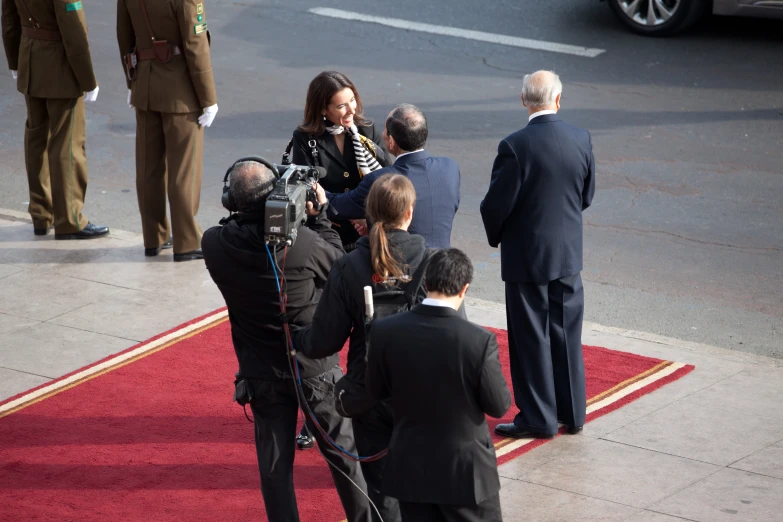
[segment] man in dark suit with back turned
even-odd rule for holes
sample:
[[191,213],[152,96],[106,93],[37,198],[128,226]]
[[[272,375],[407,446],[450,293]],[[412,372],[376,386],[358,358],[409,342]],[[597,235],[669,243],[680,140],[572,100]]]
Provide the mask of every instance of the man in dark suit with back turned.
[[497,434],[515,438],[551,438],[558,432],[558,422],[562,422],[570,434],[579,434],[585,421],[586,409],[585,378],[581,339],[584,299],[581,277],[582,263],[582,212],[590,206],[595,190],[595,165],[589,132],[564,123],[556,114],[560,107],[562,85],[557,75],[546,70],[524,76],[522,101],[529,114],[529,125],[500,141],[488,192],[481,204],[481,212],[490,247],[501,245],[501,270],[506,289],[506,303],[511,372],[516,404],[520,410],[512,424],[501,424],[496,427]]
[[485,418],[485,413],[497,418],[504,416],[512,400],[498,358],[498,347],[494,334],[460,317],[457,311],[461,306],[472,278],[472,264],[464,253],[455,249],[444,249],[433,254],[425,275],[427,298],[410,312],[394,315],[375,323],[370,336],[366,382],[368,392],[376,399],[390,398],[394,416],[394,427],[385,466],[382,492],[399,500],[403,522],[464,521],[500,522],[502,518],[498,493],[500,488],[495,451]]
[[452,224],[460,202],[460,170],[456,162],[450,158],[430,156],[424,149],[428,135],[427,119],[421,110],[411,104],[401,104],[391,111],[386,120],[382,138],[387,151],[397,157],[395,163],[366,175],[355,189],[341,194],[326,194],[330,201],[329,213],[330,217],[355,220],[365,218],[365,200],[374,181],[385,174],[394,173],[405,175],[413,183],[417,197],[413,218],[409,231],[424,237],[426,246],[430,248],[450,248]]

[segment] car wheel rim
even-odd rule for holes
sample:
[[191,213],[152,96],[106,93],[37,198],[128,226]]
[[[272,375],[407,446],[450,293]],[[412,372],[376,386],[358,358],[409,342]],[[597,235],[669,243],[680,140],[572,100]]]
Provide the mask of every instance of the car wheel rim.
[[625,15],[639,25],[646,26],[657,26],[666,23],[681,8],[682,0],[619,0],[618,3]]

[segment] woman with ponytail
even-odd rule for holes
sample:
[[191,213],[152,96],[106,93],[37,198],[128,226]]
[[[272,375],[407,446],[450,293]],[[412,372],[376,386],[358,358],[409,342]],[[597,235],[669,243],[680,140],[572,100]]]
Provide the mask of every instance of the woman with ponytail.
[[[333,267],[320,299],[311,325],[295,334],[295,349],[310,358],[323,358],[340,351],[349,339],[347,374],[336,385],[336,405],[341,415],[351,417],[357,449],[360,456],[371,456],[387,448],[392,433],[393,421],[390,405],[386,402],[375,402],[367,393],[364,385],[366,357],[364,286],[370,286],[375,294],[397,290],[405,292],[408,301],[418,305],[426,295],[423,282],[423,276],[429,256],[423,237],[406,232],[412,219],[416,197],[413,185],[404,175],[386,174],[374,182],[366,201],[367,220],[371,227],[368,236],[359,239],[355,250],[338,260]],[[369,463],[361,463],[369,494],[385,522],[401,521],[397,500],[380,494],[384,459]],[[380,303],[376,299],[376,311]]]

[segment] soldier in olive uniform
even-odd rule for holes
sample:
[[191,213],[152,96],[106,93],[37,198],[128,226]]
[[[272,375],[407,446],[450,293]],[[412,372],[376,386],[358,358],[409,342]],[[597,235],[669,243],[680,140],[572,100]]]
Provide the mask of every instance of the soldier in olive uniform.
[[108,227],[91,224],[82,213],[88,177],[85,148],[85,101],[96,101],[98,88],[92,65],[82,2],[77,0],[2,0],[2,36],[9,67],[17,83],[17,89],[26,97],[27,115],[24,143],[27,175],[30,197],[29,210],[36,235],[46,235],[53,225],[56,239],[89,239],[108,235]]
[[170,235],[166,211],[166,193],[171,209],[171,228],[175,262],[202,258],[200,244],[202,232],[195,218],[198,210],[202,177],[202,151],[205,126],[210,126],[217,111],[216,96],[211,65],[208,33],[203,0],[170,0],[165,2],[146,0],[118,0],[117,21],[117,37],[129,88],[129,105],[136,109],[137,125],[136,152],[136,181],[146,255],[154,256],[167,246]]

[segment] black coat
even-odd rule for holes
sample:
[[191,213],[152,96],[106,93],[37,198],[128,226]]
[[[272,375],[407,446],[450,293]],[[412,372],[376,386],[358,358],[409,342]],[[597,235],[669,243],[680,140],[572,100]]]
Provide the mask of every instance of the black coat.
[[[221,292],[228,308],[233,343],[242,376],[253,379],[291,378],[280,314],[277,285],[264,242],[262,220],[239,215],[223,226],[212,227],[205,232],[202,239],[202,248],[209,273]],[[308,227],[300,227],[296,241],[289,250],[285,262],[285,275],[288,299],[287,312],[289,325],[302,326],[310,323],[332,266],[343,253],[340,239],[328,220],[319,216],[308,223]],[[297,354],[303,378],[318,375],[339,364],[338,356],[314,361]],[[283,264],[283,249],[276,251],[278,266]]]
[[[311,325],[295,333],[295,348],[313,359],[332,356],[342,349],[346,341],[350,339],[346,379],[352,382],[358,394],[365,394],[364,383],[366,365],[365,322],[363,287],[370,286],[376,289],[381,285],[370,280],[360,280],[353,276],[352,263],[362,263],[372,267],[368,237],[361,237],[358,242],[356,250],[344,256],[335,263],[323,292]],[[428,258],[423,237],[400,230],[387,231],[392,251],[396,253],[395,258],[408,266],[411,274]],[[416,304],[420,302],[426,294],[422,284],[416,299]]]
[[404,502],[474,505],[494,496],[500,489],[495,450],[484,415],[501,418],[510,406],[511,398],[498,357],[498,347],[494,334],[461,318],[453,309],[420,304],[411,311],[376,321],[372,330],[366,381],[367,391],[376,399],[390,398],[394,417],[394,429],[384,471],[383,493]]
[[[317,136],[310,135],[299,130],[295,130],[293,134],[292,155],[292,163],[299,165],[316,165],[312,153],[312,149],[308,143],[311,138],[315,141],[320,164],[327,172],[325,178],[321,179],[321,184],[327,192],[336,193],[348,192],[358,186],[362,178],[357,165],[354,151],[350,136],[346,134],[343,153],[341,154],[333,136],[327,132]],[[377,155],[376,159],[382,167],[392,163],[392,157],[387,155],[382,143],[381,134],[372,125],[367,127],[357,126],[359,133],[367,137],[376,144]],[[334,219],[333,222],[344,244],[355,243],[359,237],[350,221]]]
[[512,134],[500,142],[489,189],[481,205],[481,212],[489,244],[493,247],[501,245],[501,275],[505,282],[544,284],[582,271],[583,258],[582,211],[590,207],[595,189],[595,163],[589,131],[566,124],[556,115],[543,115],[535,118],[524,128]]

